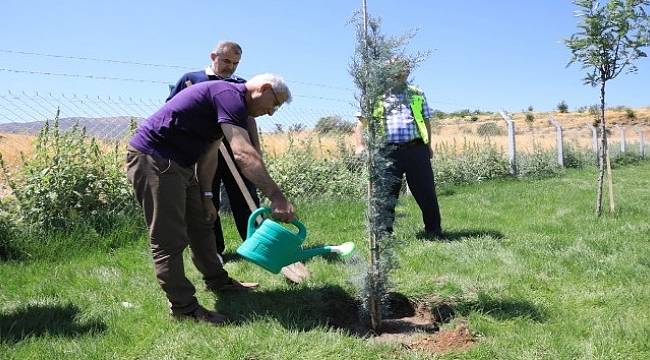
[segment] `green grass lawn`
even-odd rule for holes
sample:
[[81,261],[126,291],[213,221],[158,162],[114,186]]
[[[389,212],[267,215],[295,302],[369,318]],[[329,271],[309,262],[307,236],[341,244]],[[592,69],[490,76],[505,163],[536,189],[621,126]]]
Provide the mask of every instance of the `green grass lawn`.
[[[477,341],[469,350],[439,355],[446,359],[644,359],[650,357],[650,163],[614,170],[618,214],[595,219],[595,175],[593,171],[570,172],[562,177],[544,180],[491,182],[441,191],[440,202],[449,242],[419,240],[421,224],[418,208],[413,200],[404,196],[398,209],[399,268],[392,273],[393,290],[414,299],[432,299],[451,305],[455,315],[443,328],[451,328],[461,321],[466,322]],[[0,262],[0,358],[5,359],[345,359],[427,359],[433,356],[406,350],[397,345],[375,343],[327,325],[333,297],[352,300],[356,295],[351,268],[340,262],[318,257],[307,264],[314,274],[308,283],[297,286],[288,285],[280,275],[274,275],[237,258],[226,265],[229,272],[238,279],[261,282],[261,289],[253,294],[216,296],[204,290],[199,275],[187,257],[187,272],[197,286],[200,303],[229,315],[236,323],[222,327],[170,320],[162,291],[157,286],[145,238],[109,253],[97,250],[56,261]],[[309,230],[308,243],[316,244],[354,241],[365,254],[364,203],[339,201],[298,204],[299,214]],[[232,223],[225,223],[229,239],[235,239]],[[228,248],[232,253],[239,242],[231,241]]]

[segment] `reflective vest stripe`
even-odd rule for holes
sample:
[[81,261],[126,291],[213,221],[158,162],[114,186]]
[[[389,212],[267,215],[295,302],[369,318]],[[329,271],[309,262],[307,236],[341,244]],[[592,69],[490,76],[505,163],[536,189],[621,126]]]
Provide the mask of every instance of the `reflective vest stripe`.
[[[416,128],[425,145],[429,143],[429,139],[423,112],[424,97],[415,87],[409,87],[407,93],[408,99],[410,104],[410,108],[416,124]],[[383,104],[383,100],[378,100],[372,114],[374,119],[379,125],[378,131],[380,136],[385,136],[386,132],[385,127],[386,120],[384,119],[385,111]]]

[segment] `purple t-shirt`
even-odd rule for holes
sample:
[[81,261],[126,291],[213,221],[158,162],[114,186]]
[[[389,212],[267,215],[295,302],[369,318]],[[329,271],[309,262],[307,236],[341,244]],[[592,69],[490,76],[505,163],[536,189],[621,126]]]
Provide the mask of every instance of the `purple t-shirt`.
[[139,126],[135,134],[130,141],[130,145],[143,153],[173,160],[179,164],[186,167],[193,165],[206,150],[211,143],[223,136],[220,125],[225,123],[245,128],[248,115],[245,99],[246,88],[244,84],[240,84],[223,81],[206,81],[191,86],[183,90],[171,99],[160,109]]

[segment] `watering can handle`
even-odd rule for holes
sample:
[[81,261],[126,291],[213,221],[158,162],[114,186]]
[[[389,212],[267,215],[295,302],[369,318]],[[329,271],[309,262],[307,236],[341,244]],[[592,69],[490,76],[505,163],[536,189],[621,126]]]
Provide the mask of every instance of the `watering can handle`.
[[[260,207],[251,214],[248,221],[247,234],[247,238],[251,237],[254,232],[255,232],[256,228],[256,219],[258,216],[271,213],[271,209],[267,207]],[[295,219],[290,223],[297,227],[299,231],[297,235],[300,239],[304,240],[306,237],[306,228],[303,223]]]
[[256,218],[261,215],[268,213],[272,212],[271,211],[268,207],[261,207],[257,209],[256,209],[250,216],[248,220],[247,233],[247,238],[250,238],[255,231],[256,229]]

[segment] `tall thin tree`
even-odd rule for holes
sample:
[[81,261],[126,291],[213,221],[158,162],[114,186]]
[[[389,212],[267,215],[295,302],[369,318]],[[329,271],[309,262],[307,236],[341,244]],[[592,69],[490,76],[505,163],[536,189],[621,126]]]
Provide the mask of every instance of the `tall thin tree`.
[[[633,63],[638,59],[647,55],[641,50],[649,45],[650,22],[645,8],[650,4],[650,0],[610,0],[601,5],[600,1],[592,0],[577,0],[573,2],[578,8],[575,15],[582,19],[578,26],[579,30],[564,42],[571,51],[572,55],[568,66],[577,62],[589,71],[583,82],[594,87],[600,86],[600,106],[599,123],[601,142],[598,159],[599,169],[597,181],[596,213],[599,217],[602,213],[603,182],[606,164],[609,169],[609,162],[607,146],[607,131],[605,115],[605,91],[607,82],[615,78],[625,70],[629,72],[636,72],[637,68]],[[611,170],[609,176],[610,211],[614,211]]]
[[[358,99],[363,119],[368,119],[364,137],[367,151],[368,197],[367,222],[370,252],[369,267],[365,276],[363,299],[370,318],[370,324],[373,330],[380,331],[382,319],[382,304],[386,297],[389,280],[387,275],[395,265],[394,249],[396,241],[386,229],[392,226],[387,208],[388,202],[395,201],[389,193],[388,186],[394,179],[390,178],[385,170],[387,165],[383,152],[384,139],[376,123],[384,119],[374,119],[372,113],[378,103],[393,85],[396,75],[403,71],[403,67],[407,66],[412,69],[428,55],[428,53],[418,53],[414,55],[405,55],[403,49],[416,32],[412,32],[398,37],[387,37],[381,33],[381,20],[368,16],[364,0],[361,11],[352,19],[356,24],[357,46],[350,65],[350,73],[360,92]],[[397,55],[406,61],[398,63],[391,62]]]

